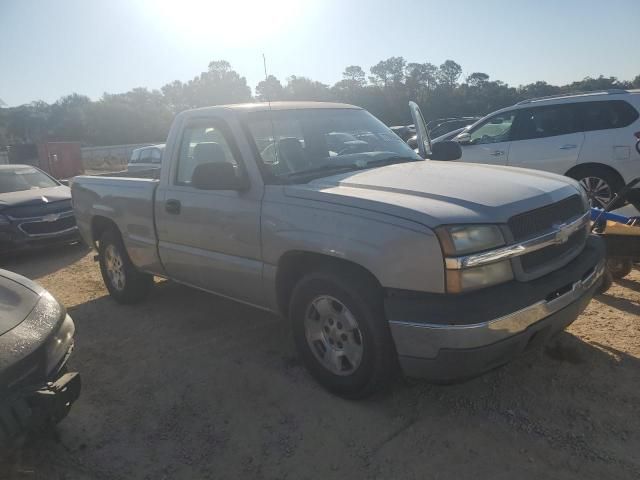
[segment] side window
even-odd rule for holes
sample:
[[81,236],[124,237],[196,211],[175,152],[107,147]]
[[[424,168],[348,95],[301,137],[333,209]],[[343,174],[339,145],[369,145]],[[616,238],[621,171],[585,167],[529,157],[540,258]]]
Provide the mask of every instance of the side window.
[[184,129],[179,153],[177,174],[175,181],[175,185],[190,185],[194,169],[200,164],[209,163],[226,162],[231,163],[234,167],[238,167],[238,154],[234,144],[230,141],[230,137],[226,132],[226,126],[219,120],[209,120],[188,126]]
[[610,101],[586,102],[578,104],[581,111],[582,122],[584,131],[602,130],[607,129],[622,128],[628,126],[638,118],[639,114],[631,105],[624,101],[620,100],[612,100]]
[[512,111],[513,112],[506,112],[493,116],[470,132],[470,144],[483,144],[503,142],[509,140],[509,136],[516,112]]
[[160,150],[155,148],[151,150],[151,163],[156,164],[160,164],[161,162],[161,155],[162,155]]
[[151,149],[145,149],[141,151],[139,161],[138,163],[150,163],[151,161]]
[[134,150],[131,155],[131,157],[129,163],[138,163],[139,158],[140,154],[140,150]]
[[515,120],[511,137],[512,140],[522,140],[543,138],[573,133],[580,131],[576,116],[577,112],[575,106],[571,104],[565,104],[546,107],[541,107],[519,110]]

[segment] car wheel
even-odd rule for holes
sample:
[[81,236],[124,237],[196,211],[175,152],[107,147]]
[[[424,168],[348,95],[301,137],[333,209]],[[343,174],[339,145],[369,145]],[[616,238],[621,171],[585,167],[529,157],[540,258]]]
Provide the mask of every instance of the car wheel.
[[633,268],[633,259],[615,258],[608,258],[607,261],[607,269],[611,274],[614,279],[618,279],[623,278],[631,272]]
[[116,301],[126,304],[136,303],[146,297],[153,284],[153,276],[137,270],[128,256],[119,232],[112,230],[108,230],[101,237],[99,241],[99,263],[103,280],[110,294]]
[[293,292],[289,311],[296,345],[299,353],[312,376],[330,392],[352,399],[363,398],[387,387],[396,369],[397,358],[382,303],[382,295],[374,281],[365,275],[347,268],[336,267],[308,274],[299,281]]
[[623,181],[616,173],[603,168],[593,167],[580,170],[575,174],[571,176],[577,180],[587,193],[592,207],[603,208],[613,199],[614,195],[620,191],[624,185]]

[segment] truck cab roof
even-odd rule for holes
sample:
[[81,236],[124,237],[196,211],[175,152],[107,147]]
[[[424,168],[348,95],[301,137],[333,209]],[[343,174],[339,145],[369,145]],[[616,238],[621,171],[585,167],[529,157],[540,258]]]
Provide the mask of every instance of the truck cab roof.
[[361,108],[353,105],[341,103],[327,102],[303,101],[277,101],[275,102],[261,102],[251,103],[231,104],[206,107],[190,110],[188,112],[214,112],[223,109],[228,109],[240,112],[252,112],[270,110],[276,111],[283,110],[318,109],[354,109],[361,110]]

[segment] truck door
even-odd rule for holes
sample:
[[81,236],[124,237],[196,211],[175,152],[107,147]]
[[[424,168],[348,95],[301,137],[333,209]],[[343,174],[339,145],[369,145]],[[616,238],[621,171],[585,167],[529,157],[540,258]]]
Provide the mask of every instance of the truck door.
[[[176,139],[179,146],[173,150],[171,161],[164,164],[169,168],[168,181],[159,188],[156,200],[156,218],[160,257],[169,276],[179,281],[216,293],[229,296],[259,305],[263,304],[262,285],[262,268],[259,229],[260,219],[261,186],[250,186],[242,158],[228,124],[220,118],[188,120],[182,131],[181,138]],[[237,176],[238,184],[226,180],[227,186],[219,184],[223,173],[231,171]],[[205,185],[194,176],[195,171],[199,173],[219,174],[219,178],[204,178]]]

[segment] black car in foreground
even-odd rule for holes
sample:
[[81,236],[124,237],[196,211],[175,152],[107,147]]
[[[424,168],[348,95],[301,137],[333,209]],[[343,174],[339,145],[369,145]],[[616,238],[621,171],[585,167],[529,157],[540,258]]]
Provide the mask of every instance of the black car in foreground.
[[37,246],[45,246],[56,243],[72,243],[80,239],[72,209],[70,189],[37,168],[29,165],[0,165],[0,254]]
[[0,270],[0,456],[27,434],[58,422],[65,417],[80,393],[80,377],[78,373],[67,372],[67,361],[73,349],[75,328],[74,323],[62,305],[44,288],[24,277],[5,270]]

